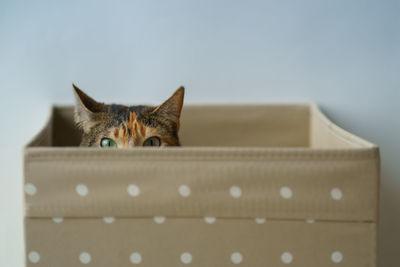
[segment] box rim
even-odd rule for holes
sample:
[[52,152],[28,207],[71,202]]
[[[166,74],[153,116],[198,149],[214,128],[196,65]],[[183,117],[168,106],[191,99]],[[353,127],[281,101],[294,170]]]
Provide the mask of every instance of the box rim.
[[[300,106],[308,108],[311,116],[316,115],[319,121],[320,121],[327,127],[330,132],[343,141],[355,146],[354,148],[329,148],[324,150],[344,151],[345,150],[356,150],[358,147],[363,148],[377,148],[377,145],[362,138],[342,128],[330,120],[321,110],[315,102],[310,102],[308,103],[264,103],[242,104],[236,104],[224,103],[220,104],[216,103],[198,104],[191,104],[185,105],[191,107],[219,107],[217,106],[226,107],[237,107],[280,106]],[[36,142],[43,136],[46,129],[51,126],[51,123],[54,117],[54,110],[58,108],[71,108],[71,105],[52,105],[50,110],[46,124],[42,128],[24,147],[25,150],[35,150],[40,147],[31,147]],[[228,146],[225,148],[233,148],[239,150],[250,150],[255,147],[245,146],[238,147],[232,146]],[[317,151],[321,149],[309,147],[300,147],[300,149],[312,150]],[[257,149],[269,150],[275,147],[267,147],[261,146]],[[296,148],[288,147],[279,147],[278,149],[290,150]],[[44,147],[48,149],[58,149],[61,147]],[[169,147],[164,147],[163,149],[169,150]],[[88,148],[79,147],[80,150]],[[66,146],[62,148],[72,148],[67,146]],[[218,149],[222,147],[214,147]],[[184,147],[190,147],[189,145]]]

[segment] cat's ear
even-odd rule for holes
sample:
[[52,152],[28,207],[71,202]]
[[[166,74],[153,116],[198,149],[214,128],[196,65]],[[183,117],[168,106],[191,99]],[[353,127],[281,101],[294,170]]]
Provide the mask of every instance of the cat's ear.
[[179,121],[182,108],[184,99],[184,92],[185,90],[183,86],[182,86],[176,90],[170,98],[169,98],[163,103],[154,109],[153,113],[157,113],[158,115],[168,119],[177,125],[177,128],[179,128]]
[[76,85],[72,84],[73,89],[75,94],[76,103],[75,104],[75,108],[74,119],[76,124],[83,129],[84,132],[89,132],[91,127],[95,124],[96,120],[96,114],[104,110],[104,104],[97,102],[86,94],[80,89]]

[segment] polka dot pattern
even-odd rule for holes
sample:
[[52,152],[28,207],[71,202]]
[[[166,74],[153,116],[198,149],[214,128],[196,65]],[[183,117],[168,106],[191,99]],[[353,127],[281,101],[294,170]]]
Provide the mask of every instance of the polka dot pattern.
[[289,199],[292,198],[293,194],[293,193],[290,187],[286,186],[282,187],[281,186],[280,192],[280,196],[285,199]]
[[154,216],[154,217],[153,219],[155,223],[159,224],[163,224],[165,222],[166,218],[163,216]]
[[103,217],[104,222],[108,224],[112,224],[115,220],[115,217],[111,216],[105,216],[107,217]]
[[331,258],[332,262],[336,263],[340,263],[343,259],[343,256],[341,252],[340,251],[336,251],[331,254]]
[[[230,259],[233,264],[241,264],[243,261],[243,257],[242,253],[238,252],[234,252],[230,255]],[[281,263],[288,264],[292,263],[294,258],[292,253],[287,251],[281,254]],[[129,259],[132,264],[140,264],[142,261],[142,257],[141,253],[137,252],[130,253]],[[41,260],[40,254],[36,251],[30,251],[28,254],[28,258],[29,262],[33,263],[37,263]],[[79,256],[79,261],[83,264],[89,264],[92,260],[91,254],[87,252],[82,252]],[[183,252],[180,256],[180,261],[184,264],[189,264],[192,262],[193,258],[192,254],[188,252]],[[331,261],[335,263],[340,263],[343,259],[343,254],[339,251],[334,251],[331,255]]]
[[136,252],[135,252],[131,254],[130,257],[130,262],[134,264],[138,264],[142,262],[142,257],[140,253]]
[[286,264],[290,264],[293,260],[293,255],[289,252],[284,252],[281,256],[281,261]]
[[243,258],[242,254],[238,252],[235,252],[231,254],[231,259],[232,263],[236,264],[240,264],[243,260]]
[[180,185],[178,189],[179,194],[183,197],[187,197],[190,196],[191,192],[191,190],[189,186],[185,185]]
[[35,185],[31,183],[27,183],[24,188],[26,194],[27,194],[31,196],[33,196],[37,193],[37,189]]
[[87,252],[82,252],[79,257],[80,262],[84,264],[89,264],[91,261],[91,255]]
[[216,220],[216,217],[210,216],[208,216],[204,218],[204,221],[208,224],[214,224]]
[[78,195],[83,196],[89,195],[88,194],[88,187],[86,185],[82,184],[78,184],[76,187],[76,191]]
[[266,222],[266,218],[255,218],[255,222],[258,224],[264,224]]
[[28,258],[31,263],[38,263],[40,260],[40,254],[36,251],[30,251],[28,255]]
[[138,186],[134,184],[130,184],[127,189],[129,195],[133,197],[135,197],[139,196],[140,192],[140,190]]
[[234,198],[240,198],[242,195],[242,191],[240,187],[236,186],[232,186],[230,189],[230,195]]
[[330,193],[332,198],[335,200],[341,200],[343,196],[342,191],[338,188],[333,188]]
[[64,217],[54,217],[52,218],[53,222],[58,223],[62,223],[64,219],[62,218]]
[[192,261],[192,257],[191,253],[187,252],[185,252],[181,254],[180,258],[182,263],[187,264],[191,263]]
[[[288,186],[283,186],[279,188],[279,197],[275,187],[273,195],[275,199],[281,198],[280,203],[291,203],[281,199],[291,199],[294,194],[292,188]],[[294,256],[298,257],[297,261],[300,261],[301,255],[292,250],[293,254],[287,251],[279,255],[280,253],[273,256],[274,260],[280,259],[283,264],[291,264],[294,260]],[[224,187],[225,197],[229,200],[229,196],[236,199],[241,198],[243,194],[242,188],[236,185]],[[325,198],[329,198],[329,192],[331,199],[337,201],[343,199],[343,193],[341,189],[336,187],[329,190],[329,187],[323,191]],[[341,251],[324,252],[326,260],[335,263],[341,263],[343,260],[343,255]],[[42,256],[42,263],[46,257],[45,253],[39,246],[36,250],[40,250],[43,255],[40,255],[37,251],[30,251],[28,254],[28,261],[32,263],[36,263],[40,262]],[[178,187],[179,196],[175,190],[175,196],[188,197],[192,194],[191,188],[187,184],[183,184]],[[78,184],[75,188],[77,198],[86,196],[90,193],[88,186],[84,184]],[[192,254],[188,252],[183,252],[179,258],[178,254],[174,256],[175,260],[180,261],[184,264],[190,264],[193,260]],[[92,262],[92,255],[88,252],[73,254],[74,259],[79,254],[79,261],[83,264],[88,264]],[[129,259],[132,264],[140,264],[142,261],[142,255],[138,252],[128,253],[124,256],[127,261],[127,255],[129,255]],[[141,193],[139,186],[135,184],[130,184],[126,189],[128,193],[131,197],[138,197]],[[234,264],[242,264],[244,256],[239,252],[233,252],[230,256],[230,261]],[[32,196],[37,195],[37,189],[35,185],[31,183],[26,183],[24,189],[26,194]],[[252,218],[246,217],[245,219],[257,224],[265,224],[268,220],[262,217]],[[206,217],[196,219],[202,220],[207,224],[213,224],[217,221],[215,216],[204,216]],[[153,221],[157,224],[164,224],[166,220],[166,216],[154,216]],[[116,218],[112,216],[107,216],[102,218],[105,224],[113,224]],[[310,224],[315,224],[315,219],[311,218],[305,219],[297,219],[295,221]],[[64,223],[64,217],[51,217],[52,221],[57,224]],[[271,221],[268,225],[275,223],[281,218],[270,217]],[[229,253],[224,254],[224,259],[229,262]],[[245,255],[246,261],[250,261],[251,255]],[[95,259],[98,259],[95,251],[91,251]],[[257,229],[264,229],[263,226],[257,226]],[[318,225],[322,225],[324,221],[319,221]],[[309,230],[316,226],[307,226]],[[96,220],[101,221],[101,217],[97,217]],[[240,203],[231,199],[230,202]],[[68,189],[73,192],[73,186]],[[229,188],[229,195],[227,193],[227,188]],[[211,225],[208,229],[214,229]],[[252,193],[248,189],[247,193]],[[196,255],[195,260],[199,260]],[[123,186],[121,191],[125,190]],[[187,201],[182,198],[181,201]],[[170,225],[169,220],[167,226]],[[194,253],[197,251],[190,251]],[[64,227],[62,225],[58,227]],[[241,249],[239,247],[235,249]]]

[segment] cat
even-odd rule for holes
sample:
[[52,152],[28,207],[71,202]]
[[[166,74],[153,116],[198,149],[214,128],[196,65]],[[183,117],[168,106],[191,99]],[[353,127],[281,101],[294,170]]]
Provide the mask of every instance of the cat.
[[76,99],[74,118],[76,124],[82,131],[82,137],[80,146],[85,147],[120,148],[126,148],[146,146],[162,147],[167,146],[181,146],[178,135],[180,124],[180,117],[184,99],[184,87],[180,87],[174,92],[172,96],[159,106],[146,106],[142,105],[134,106],[127,106],[115,104],[106,104],[97,102],[73,84],[73,89],[75,93]]

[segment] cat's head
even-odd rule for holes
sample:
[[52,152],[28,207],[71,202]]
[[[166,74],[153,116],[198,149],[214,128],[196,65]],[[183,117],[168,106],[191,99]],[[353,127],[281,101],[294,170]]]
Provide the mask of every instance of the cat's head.
[[125,148],[147,146],[180,146],[178,135],[179,126],[179,122],[184,96],[184,87],[181,87],[175,91],[173,95],[160,105],[155,107],[151,106],[128,106],[112,104],[109,105],[97,102],[82,91],[77,86],[72,85],[76,96],[75,115],[74,119],[78,127],[82,129],[83,134],[80,146],[97,147],[110,147]]

